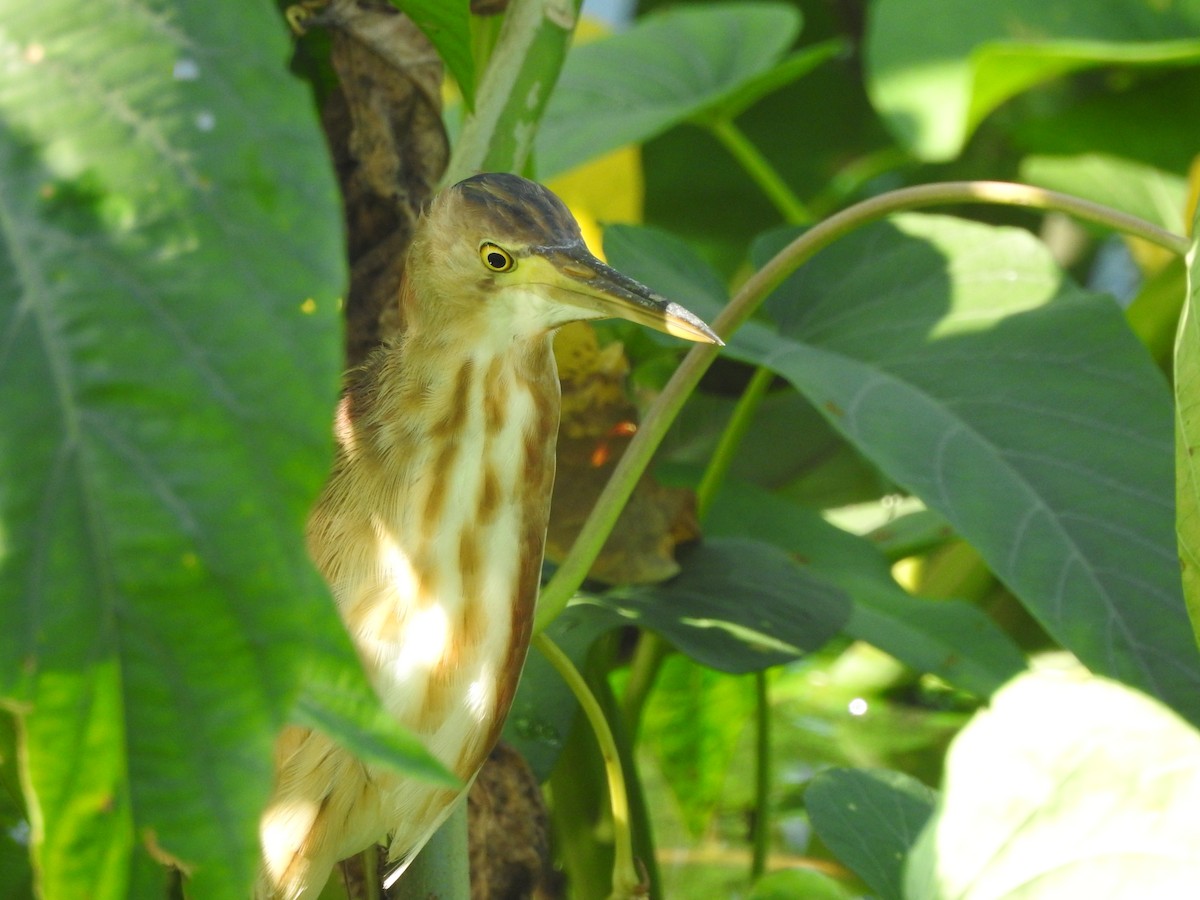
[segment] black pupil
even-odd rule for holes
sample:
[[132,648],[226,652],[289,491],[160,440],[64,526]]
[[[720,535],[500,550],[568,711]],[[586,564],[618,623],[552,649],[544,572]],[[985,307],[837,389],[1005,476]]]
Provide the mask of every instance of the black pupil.
[[499,269],[505,268],[507,264],[507,259],[502,253],[495,251],[490,251],[487,256],[487,261],[492,268]]

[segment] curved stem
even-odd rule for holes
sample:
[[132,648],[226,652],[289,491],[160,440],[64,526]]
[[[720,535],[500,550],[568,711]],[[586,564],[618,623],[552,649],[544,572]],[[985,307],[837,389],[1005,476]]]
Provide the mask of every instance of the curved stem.
[[611,900],[623,900],[641,895],[641,880],[636,868],[629,822],[629,805],[624,776],[619,759],[619,752],[611,730],[603,712],[584,679],[566,654],[544,634],[537,634],[532,642],[565,681],[580,704],[594,733],[604,761],[612,808],[614,848],[613,882]]
[[[899,211],[940,205],[970,203],[997,204],[1058,211],[1140,237],[1181,256],[1189,250],[1187,239],[1125,213],[1069,195],[1017,184],[997,182],[951,182],[900,189],[862,202],[837,213],[802,234],[747,280],[712,324],[716,333],[727,340],[753,313],[764,299],[792,272],[826,246],[859,227]],[[534,628],[541,631],[560,613],[586,576],[640,476],[686,400],[718,353],[713,345],[696,345],[686,356],[667,385],[651,405],[637,433],[622,456],[566,558],[542,592]]]

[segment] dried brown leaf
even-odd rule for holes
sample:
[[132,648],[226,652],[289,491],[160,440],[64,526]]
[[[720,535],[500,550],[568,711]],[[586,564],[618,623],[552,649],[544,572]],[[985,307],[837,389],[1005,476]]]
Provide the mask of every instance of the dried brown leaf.
[[[624,392],[628,366],[620,343],[600,348],[593,328],[585,322],[561,328],[555,346],[563,393],[557,470],[546,549],[549,560],[564,558],[636,429],[637,411]],[[675,545],[699,538],[692,492],[681,489],[664,487],[645,474],[637,486],[589,575],[609,583],[631,584],[659,582],[679,573],[674,554]]]

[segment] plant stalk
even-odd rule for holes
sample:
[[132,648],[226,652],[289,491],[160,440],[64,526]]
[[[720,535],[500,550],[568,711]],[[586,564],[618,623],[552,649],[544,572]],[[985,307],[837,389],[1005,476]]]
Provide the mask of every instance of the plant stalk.
[[772,784],[771,749],[771,714],[768,671],[755,672],[756,704],[756,747],[755,809],[751,867],[751,882],[756,881],[765,874],[767,861],[770,851],[772,830],[770,797]]
[[786,220],[793,224],[809,224],[814,218],[805,205],[791,190],[783,178],[756,146],[732,120],[725,116],[706,121],[705,126],[710,132],[741,165]]
[[582,676],[566,654],[544,634],[537,634],[532,642],[566,682],[579,703],[593,731],[603,758],[612,807],[614,852],[611,900],[625,900],[645,895],[644,886],[636,868],[630,824],[628,795],[618,749],[612,732],[602,709]]

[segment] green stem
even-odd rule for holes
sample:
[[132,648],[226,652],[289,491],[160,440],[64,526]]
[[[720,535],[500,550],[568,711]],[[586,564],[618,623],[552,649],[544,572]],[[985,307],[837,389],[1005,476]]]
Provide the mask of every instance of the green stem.
[[641,631],[630,664],[630,672],[621,701],[621,714],[630,743],[636,744],[640,727],[642,711],[655,682],[662,663],[670,652],[670,645],[658,635],[648,631]]
[[771,768],[771,714],[768,675],[766,671],[755,672],[756,702],[756,758],[755,809],[751,871],[751,882],[757,881],[765,872],[771,844],[771,807],[770,800],[772,775]]
[[[999,204],[1058,211],[1137,236],[1181,256],[1189,250],[1188,240],[1123,212],[1064,194],[1017,184],[994,182],[952,182],[901,189],[858,203],[817,224],[787,246],[747,280],[712,324],[716,333],[728,339],[753,313],[767,296],[800,265],[849,232],[895,212],[941,205],[970,203]],[[559,615],[583,581],[636,484],[673,421],[719,351],[713,345],[696,345],[685,357],[678,369],[648,410],[633,440],[628,445],[571,549],[542,593],[534,625],[539,632]]]
[[365,900],[381,900],[382,888],[379,871],[379,851],[377,847],[371,845],[363,854],[363,872],[365,883]]
[[537,634],[533,640],[534,645],[551,664],[568,685],[581,707],[593,731],[604,761],[612,808],[614,848],[614,859],[611,900],[624,900],[642,895],[644,891],[636,867],[629,818],[629,802],[617,746],[605,715],[582,676],[566,654],[544,634]]
[[713,135],[739,163],[776,207],[788,222],[795,224],[807,224],[813,221],[813,216],[804,204],[791,190],[778,172],[738,127],[728,118],[722,117],[710,120],[704,124]]
[[756,369],[738,401],[696,489],[697,507],[697,516],[702,522],[726,476],[738,449],[753,420],[754,415],[774,379],[774,371],[761,366]]

